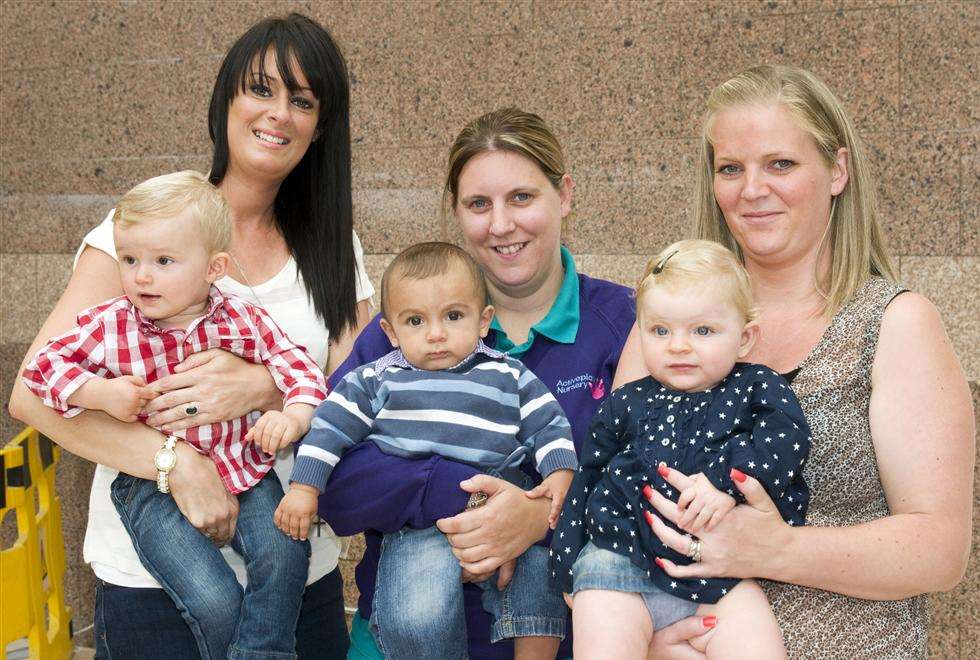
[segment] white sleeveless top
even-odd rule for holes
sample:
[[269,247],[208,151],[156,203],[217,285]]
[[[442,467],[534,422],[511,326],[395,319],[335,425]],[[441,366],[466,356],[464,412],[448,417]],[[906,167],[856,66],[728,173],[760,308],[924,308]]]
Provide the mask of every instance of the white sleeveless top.
[[[143,567],[110,498],[110,485],[119,472],[100,464],[96,467],[90,495],[88,520],[83,550],[84,561],[90,565],[98,578],[111,584],[128,587],[160,588],[159,584]],[[324,371],[328,355],[329,333],[317,316],[307,294],[295,261],[291,256],[283,269],[268,281],[250,288],[226,276],[215,283],[224,292],[236,295],[264,308],[295,344],[303,345]],[[340,542],[327,525],[322,525],[319,537],[312,529],[310,540],[312,547],[308,584],[319,579],[336,568],[340,551]],[[112,230],[112,210],[104,221],[86,235],[75,257],[75,263],[86,246],[91,246],[116,258]],[[375,293],[363,265],[363,251],[356,233],[353,238],[355,252],[357,301],[369,299]],[[291,447],[278,454],[274,471],[285,486],[294,462]],[[227,545],[222,552],[242,584],[247,583],[243,559]]]

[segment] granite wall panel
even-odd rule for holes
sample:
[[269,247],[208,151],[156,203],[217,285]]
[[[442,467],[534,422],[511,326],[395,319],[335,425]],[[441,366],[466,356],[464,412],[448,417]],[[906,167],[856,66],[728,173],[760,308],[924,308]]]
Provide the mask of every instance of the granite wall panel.
[[103,218],[113,206],[116,197],[104,195],[5,195],[0,198],[0,250],[4,253],[29,253],[46,252],[65,253],[74,252],[85,235],[99,218]]
[[0,340],[3,344],[19,342],[31,342],[39,326],[36,321],[37,313],[37,297],[36,278],[37,254],[0,254],[0,297],[3,301],[3,313],[0,317]]
[[[969,378],[980,379],[980,308],[977,303],[980,240],[977,145],[980,88],[977,84],[978,2],[917,0],[514,1],[362,0],[130,2],[123,0],[85,2],[6,0],[0,17],[0,381],[4,404],[26,348],[68,279],[72,255],[83,234],[136,182],[166,171],[210,166],[205,108],[221,55],[235,37],[262,15],[297,9],[328,25],[345,52],[351,76],[354,195],[357,228],[365,249],[367,269],[376,286],[394,252],[418,240],[461,240],[458,227],[439,213],[447,150],[462,123],[487,110],[513,103],[542,114],[560,135],[576,185],[576,202],[564,235],[582,271],[632,286],[652,253],[687,234],[687,215],[703,104],[711,87],[742,67],[759,62],[791,62],[814,69],[841,96],[866,139],[879,182],[882,217],[904,281],[936,302]],[[92,465],[68,456],[59,474],[70,569],[67,588],[78,630],[90,623],[93,579],[80,554]],[[974,613],[980,597],[978,555],[975,548],[966,580],[952,593],[934,597],[932,656],[967,658],[980,641]],[[3,439],[21,427],[4,410],[0,416]],[[341,563],[348,577],[360,551],[356,543]]]
[[902,111],[899,126],[904,129],[965,129],[976,130],[980,119],[980,85],[977,84],[980,40],[977,24],[980,19],[980,2],[962,1],[911,4],[900,9],[902,36],[900,65],[902,72]]
[[976,132],[961,134],[959,147],[960,169],[960,176],[959,199],[961,206],[960,254],[967,255],[980,255],[980,158],[978,154],[980,143]]
[[548,119],[560,134],[588,141],[617,141],[626,145],[634,134],[636,118],[636,81],[640,76],[641,65],[636,56],[636,38],[639,28],[578,27],[570,30],[557,31],[546,24],[533,33],[535,58],[532,67],[517,76],[517,85],[529,88],[528,108]]
[[71,158],[83,155],[88,158],[107,157],[117,158],[206,153],[209,149],[206,120],[208,100],[220,60],[215,55],[184,60],[161,60],[149,62],[100,64],[74,68],[5,70],[1,88],[5,104],[18,121],[6,122],[4,142],[5,151],[12,159]]
[[35,323],[39,329],[53,308],[66,287],[71,276],[74,257],[74,251],[70,254],[37,254],[37,298]]
[[[188,168],[206,172],[210,166],[210,144],[202,153],[183,156],[152,156],[137,158],[72,158],[36,159],[0,161],[0,195],[106,195],[116,199],[137,183],[158,174]],[[93,227],[102,217],[92,220]]]
[[842,8],[842,0],[738,0],[737,4],[749,15],[766,15],[775,16],[796,15],[804,13],[823,12],[838,10]]
[[[216,2],[135,2],[124,0],[89,2],[10,0],[4,3],[4,19],[0,32],[5,44],[4,70],[29,68],[44,69],[71,68],[83,63],[143,62],[221,54],[228,47],[228,34],[239,34],[259,19],[270,14],[300,11],[326,23],[335,24],[337,16],[349,16],[353,6],[371,4],[348,0],[284,1],[247,2],[242,0],[227,0]],[[362,33],[355,24],[346,30],[347,22],[340,22],[334,30],[338,39],[345,43]],[[52,26],[57,26],[59,39],[50,39]]]
[[536,8],[531,0],[517,0],[510,2],[499,2],[495,0],[474,0],[466,3],[442,0],[419,0],[415,2],[405,2],[401,0],[376,0],[369,2],[354,0],[350,5],[349,23],[354,29],[356,38],[372,35],[400,32],[405,35],[415,35],[420,42],[425,43],[431,39],[452,35],[519,33],[525,31],[532,22],[532,14]]
[[980,345],[980,298],[977,294],[977,287],[980,280],[980,257],[903,257],[901,264],[901,280],[911,289],[927,297],[934,303],[941,314],[953,346],[968,377],[976,380],[976,374],[980,373],[980,358],[977,354],[977,349]]
[[[3,342],[0,346],[0,384],[2,388],[0,399],[3,403],[3,415],[0,415],[0,431],[3,435],[0,441],[4,444],[15,436],[24,426],[17,421],[12,419],[6,411],[11,389],[15,380],[19,375],[19,367],[29,347],[29,343]],[[87,509],[87,499],[82,508]]]
[[634,134],[628,137],[689,137],[698,133],[710,89],[746,66],[762,63],[779,63],[788,61],[784,53],[786,49],[785,19],[778,17],[719,19],[712,15],[704,15],[691,21],[649,23],[635,36],[636,48],[630,56],[638,76],[633,82],[636,117]]
[[438,148],[388,147],[379,147],[358,144],[352,147],[352,165],[353,187],[357,189],[389,189],[408,188],[441,189],[444,184],[445,169],[447,160],[448,146],[443,145]]
[[358,220],[357,231],[362,242],[369,251],[397,252],[414,243],[430,240],[445,240],[444,223],[439,213],[441,195],[439,190],[414,189],[383,190],[356,190],[353,194],[353,201]]
[[348,62],[351,90],[351,107],[352,117],[359,117],[360,121],[352,122],[351,135],[353,145],[397,145],[403,143],[402,136],[404,123],[403,110],[406,89],[403,85],[403,59],[406,55],[399,39],[384,37],[371,40],[367,45],[353,44],[344,51]]
[[525,106],[533,97],[536,88],[529,84],[535,79],[527,75],[527,66],[534,54],[535,44],[524,37],[508,34],[484,34],[478,32],[461,37],[438,34],[432,37],[429,48],[423,48],[413,39],[401,40],[394,63],[399,74],[399,89],[403,103],[404,141],[409,144],[439,146],[445,149],[456,131],[471,118],[494,108],[509,105]]
[[848,109],[856,116],[859,130],[888,130],[894,127],[900,111],[900,16],[897,8],[886,7],[877,9],[803,14],[786,18],[785,60],[808,69],[823,79],[837,81],[834,89]]
[[891,250],[901,255],[958,255],[960,248],[961,220],[964,210],[960,200],[960,135],[950,132],[881,132],[866,134],[865,138],[874,171],[880,179],[889,183],[880,187],[879,208],[883,225],[887,233]]

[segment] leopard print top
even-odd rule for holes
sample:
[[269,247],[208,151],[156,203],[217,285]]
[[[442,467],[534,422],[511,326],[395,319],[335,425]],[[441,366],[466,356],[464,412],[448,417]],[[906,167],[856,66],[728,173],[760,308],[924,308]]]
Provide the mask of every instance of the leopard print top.
[[[879,277],[872,277],[834,318],[821,340],[803,362],[792,384],[812,431],[812,449],[803,474],[812,492],[806,524],[820,526],[843,526],[854,525],[890,515],[878,473],[868,414],[871,391],[871,369],[876,350],[881,320],[887,304],[904,289]],[[927,637],[927,597],[920,596],[898,601],[870,601],[791,584],[761,581],[784,633],[789,658],[925,658]]]

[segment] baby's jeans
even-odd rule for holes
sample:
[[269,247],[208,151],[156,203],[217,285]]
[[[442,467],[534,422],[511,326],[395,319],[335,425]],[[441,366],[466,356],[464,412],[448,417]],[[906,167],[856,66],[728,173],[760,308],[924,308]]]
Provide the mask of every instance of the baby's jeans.
[[232,547],[244,558],[248,582],[244,593],[233,572],[215,545],[187,521],[170,495],[158,492],[155,482],[120,474],[111,486],[111,497],[144,566],[173,600],[195,637],[203,660],[295,658],[295,630],[308,571],[310,547],[308,542],[293,541],[274,526],[273,515],[284,493],[276,474],[270,473],[252,488],[238,495],[239,513]]
[[[434,658],[453,660],[467,657],[467,634],[459,560],[452,554],[448,539],[435,527],[418,530],[407,528],[384,536],[379,561],[370,627],[381,650],[387,660]],[[483,606],[492,616],[491,641],[532,636],[564,637],[567,609],[560,593],[550,583],[549,555],[546,547],[534,545],[517,558],[514,577],[503,590],[497,589],[496,574],[479,585],[483,590]],[[519,447],[496,468],[489,470],[487,474],[504,479],[526,491],[535,483],[519,466],[528,453],[528,447]]]
[[[370,627],[385,658],[389,660],[432,658],[455,660],[467,657],[467,639],[460,562],[452,553],[447,539],[436,527],[419,530],[406,529],[383,536]],[[481,584],[484,608],[492,615],[491,641],[528,636],[564,637],[567,610],[560,593],[549,584],[548,550],[541,546],[533,546],[517,559],[513,580],[502,590],[497,588],[495,575]]]
[[584,546],[572,568],[574,593],[592,589],[636,593],[641,596],[651,617],[654,629],[658,630],[689,616],[693,616],[697,610],[697,604],[664,592],[637,566],[627,557],[598,547],[590,542]]

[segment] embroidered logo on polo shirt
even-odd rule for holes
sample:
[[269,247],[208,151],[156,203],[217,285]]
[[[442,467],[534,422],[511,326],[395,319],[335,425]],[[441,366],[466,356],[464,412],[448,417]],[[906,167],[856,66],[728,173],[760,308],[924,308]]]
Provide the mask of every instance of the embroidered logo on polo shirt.
[[568,379],[560,379],[555,383],[555,394],[564,394],[579,389],[587,388],[594,399],[599,400],[605,397],[605,385],[602,378],[596,379],[592,374],[584,373]]
[[593,384],[590,385],[590,389],[591,393],[593,399],[597,400],[601,400],[605,395],[605,387],[604,380],[601,378]]

